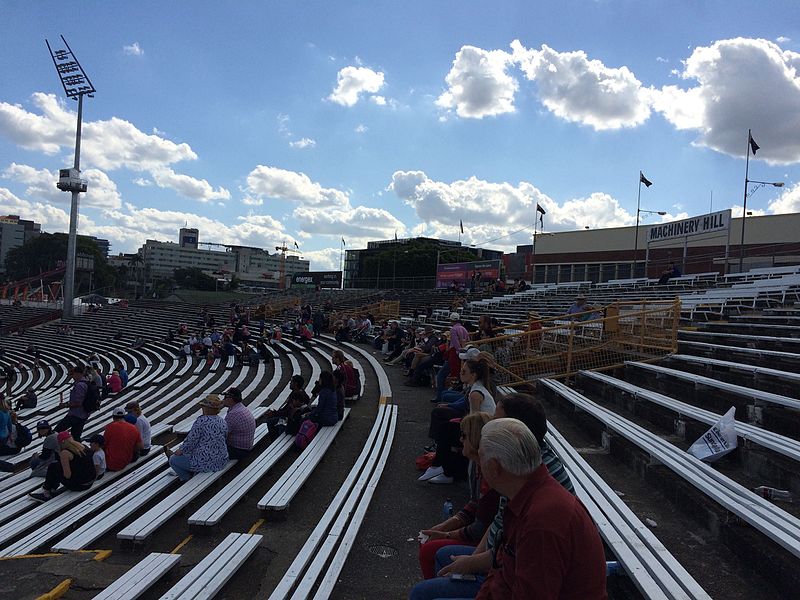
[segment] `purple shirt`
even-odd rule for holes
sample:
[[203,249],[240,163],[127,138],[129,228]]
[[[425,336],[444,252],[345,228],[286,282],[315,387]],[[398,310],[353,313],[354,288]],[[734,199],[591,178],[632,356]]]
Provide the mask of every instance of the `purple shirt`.
[[469,339],[469,335],[466,329],[460,323],[456,323],[451,327],[450,334],[450,347],[454,348],[457,351],[461,351],[462,347],[468,343]]
[[227,437],[227,442],[231,447],[243,450],[248,450],[252,449],[254,441],[254,434],[256,426],[255,419],[251,411],[243,404],[240,401],[229,408],[225,417],[228,432]]
[[74,383],[69,395],[69,406],[68,415],[72,415],[80,419],[85,420],[89,417],[83,406],[83,402],[88,392],[88,381],[85,379],[80,379]]

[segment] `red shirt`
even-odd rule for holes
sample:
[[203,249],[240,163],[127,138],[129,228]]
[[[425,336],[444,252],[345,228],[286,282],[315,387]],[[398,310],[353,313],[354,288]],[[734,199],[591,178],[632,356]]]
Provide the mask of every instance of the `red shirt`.
[[108,471],[119,471],[132,462],[137,443],[141,443],[141,436],[136,426],[121,420],[117,420],[107,425],[104,432],[106,461]]
[[502,538],[497,548],[496,563],[498,567],[492,567],[475,600],[607,600],[604,549],[596,527],[584,505],[574,496],[568,492],[549,474],[545,465],[541,465],[530,477],[527,483],[508,503],[504,512]]

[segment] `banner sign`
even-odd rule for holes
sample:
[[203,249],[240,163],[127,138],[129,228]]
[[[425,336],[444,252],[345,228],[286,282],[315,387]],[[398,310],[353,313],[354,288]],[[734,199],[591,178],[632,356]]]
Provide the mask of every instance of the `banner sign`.
[[436,280],[436,288],[447,288],[456,285],[456,286],[468,288],[475,274],[479,272],[481,282],[484,286],[488,281],[493,281],[499,278],[500,272],[500,260],[489,260],[483,261],[442,264],[438,265]]
[[693,236],[730,230],[731,210],[726,210],[672,222],[649,226],[645,238],[648,243],[677,238]]
[[318,284],[321,288],[332,289],[337,289],[341,288],[342,276],[342,271],[332,271],[328,272],[300,272],[292,274],[291,287],[302,286],[316,287]]

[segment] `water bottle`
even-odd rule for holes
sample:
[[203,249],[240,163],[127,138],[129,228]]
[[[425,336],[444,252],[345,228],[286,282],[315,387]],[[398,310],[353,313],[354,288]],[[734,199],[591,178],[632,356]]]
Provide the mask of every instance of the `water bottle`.
[[444,503],[442,513],[444,521],[452,517],[454,513],[454,507],[451,498],[447,498]]
[[791,492],[787,490],[782,490],[766,486],[760,486],[752,490],[758,495],[766,499],[773,500],[779,500],[787,502],[793,502],[793,496]]
[[621,566],[618,561],[606,561],[606,573],[607,577],[620,575],[624,574],[623,568]]

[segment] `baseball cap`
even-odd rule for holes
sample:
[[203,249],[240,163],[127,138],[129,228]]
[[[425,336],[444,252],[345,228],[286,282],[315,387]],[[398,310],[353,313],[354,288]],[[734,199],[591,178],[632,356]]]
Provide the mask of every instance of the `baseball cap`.
[[58,443],[62,443],[72,437],[70,432],[68,431],[63,431],[58,433],[57,438]]
[[49,423],[46,419],[43,419],[38,421],[36,425],[36,429],[51,429],[51,425]]
[[458,353],[459,359],[464,360],[476,360],[480,356],[480,352],[477,347],[470,347],[465,349]]
[[125,408],[121,407],[115,407],[112,413],[112,417],[124,417],[126,414]]
[[242,395],[241,391],[237,388],[233,387],[224,392],[223,396],[229,396],[240,402],[242,399]]
[[459,313],[455,312],[451,312],[449,317],[451,321],[456,321],[460,320],[460,316]]

